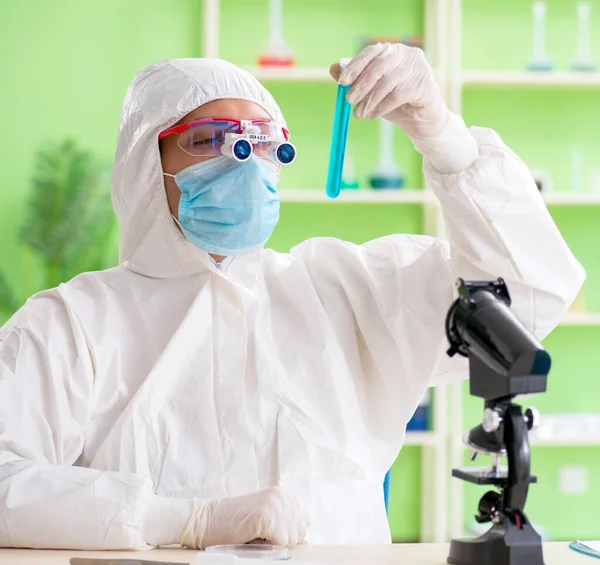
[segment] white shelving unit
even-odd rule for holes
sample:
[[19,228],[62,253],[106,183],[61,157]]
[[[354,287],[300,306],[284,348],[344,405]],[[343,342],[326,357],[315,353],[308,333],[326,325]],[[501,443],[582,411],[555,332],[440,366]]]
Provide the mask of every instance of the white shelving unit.
[[600,436],[563,436],[559,438],[544,438],[536,436],[535,432],[530,435],[530,442],[533,447],[569,447],[573,448],[580,447],[596,447],[600,445]]
[[330,199],[325,193],[325,189],[307,189],[287,190],[283,189],[278,192],[281,202],[319,202],[334,205],[340,203],[386,203],[409,204],[433,204],[436,202],[432,192],[426,189],[418,190],[405,189],[397,190],[371,190],[367,189],[349,190],[345,190],[341,192],[339,197],[335,199]]
[[600,87],[600,73],[592,72],[556,72],[506,71],[464,71],[458,76],[458,81],[462,87],[479,86],[496,87],[501,86],[514,87],[518,86],[541,87],[551,86],[556,87]]
[[[600,436],[596,435],[588,436],[569,436],[565,435],[558,438],[546,438],[538,436],[534,430],[529,435],[530,446],[534,447],[555,448],[564,448],[595,447],[600,445]],[[460,451],[464,454],[469,452],[469,447],[464,444],[459,438],[454,438],[453,442],[453,448]],[[481,456],[481,466],[485,466],[485,456]],[[461,459],[460,466],[464,466]],[[478,458],[477,462],[480,462]]]
[[569,313],[562,322],[561,326],[600,326],[600,313]]
[[544,195],[544,200],[548,206],[556,205],[565,206],[600,205],[600,193],[581,193],[556,192]]
[[438,446],[445,441],[445,436],[442,432],[425,431],[427,432],[408,431],[406,434],[404,444],[406,446],[421,446],[419,447],[427,446],[429,447],[434,446]]
[[[328,67],[315,67],[269,68],[253,66],[245,66],[244,69],[260,80],[270,81],[315,82],[325,82],[330,84],[332,80]],[[437,80],[443,80],[443,75],[439,70],[435,70]]]
[[[523,87],[545,89],[570,88],[600,88],[600,72],[568,72],[491,71],[465,70],[461,68],[462,58],[461,48],[462,40],[462,0],[448,0],[449,9],[448,27],[452,30],[451,41],[448,46],[448,70],[449,74],[447,96],[451,110],[462,114],[462,101],[464,89],[518,89]],[[449,397],[452,408],[450,416],[449,437],[450,453],[449,460],[452,468],[462,466],[467,448],[456,438],[461,438],[464,431],[462,422],[463,410],[462,383],[450,385]],[[458,480],[452,480],[449,492],[449,519],[448,530],[451,537],[460,537],[463,533],[463,482]],[[555,438],[546,438],[538,436],[535,431],[530,435],[531,446],[547,448],[566,447],[585,447],[600,446],[600,436],[574,436]],[[600,194],[592,193],[552,192],[544,195],[544,200],[549,207],[558,206],[600,206]],[[600,313],[569,313],[562,322],[560,326],[581,327],[600,327]]]
[[[422,451],[423,486],[421,500],[421,539],[425,542],[445,542],[451,537],[462,535],[463,503],[463,486],[461,482],[450,477],[450,468],[462,466],[465,447],[456,438],[462,437],[462,393],[461,384],[436,388],[432,432],[406,432],[405,445],[420,447]],[[427,54],[449,106],[458,113],[462,113],[462,93],[465,88],[521,88],[600,87],[600,73],[503,71],[466,71],[461,69],[461,34],[462,0],[423,0],[425,7],[425,42]],[[350,203],[386,203],[400,205],[422,205],[425,233],[443,238],[445,232],[439,204],[428,186],[422,189],[384,190],[379,191],[367,189],[343,191],[336,200],[327,198],[324,188],[280,190],[280,200],[291,203],[320,203],[331,205]],[[248,71],[261,81],[298,82],[331,82],[328,66],[318,67],[273,68],[245,67]],[[219,28],[220,0],[204,0],[203,55],[210,57],[219,57]],[[553,192],[543,196],[547,206],[600,206],[600,194],[584,193]],[[531,445],[543,447],[600,445],[600,438],[564,438],[552,441],[533,435]],[[565,326],[600,326],[600,313],[569,314],[561,324]]]
[[331,82],[332,80],[328,68],[302,68],[274,68],[252,67],[243,67],[249,72],[254,75],[257,79],[262,80],[290,81],[319,82]]
[[[435,399],[432,417],[433,432],[407,432],[405,445],[422,447],[423,486],[421,500],[421,540],[425,542],[442,542],[448,539],[446,515],[449,473],[447,464],[448,448],[446,439],[447,419],[447,387],[439,387],[435,392]],[[423,210],[425,233],[433,235],[439,234],[442,227],[438,206],[428,186],[421,190],[405,190],[383,191],[368,190],[344,191],[336,201],[327,198],[324,190],[280,190],[280,198],[283,202],[320,203],[331,205],[338,203],[385,203],[421,205]],[[423,0],[425,11],[425,25],[424,36],[428,58],[432,63],[438,82],[444,91],[446,87],[445,53],[448,30],[445,22],[447,18],[447,0]],[[272,68],[246,67],[255,77],[262,81],[299,82],[318,82],[331,81],[328,66],[312,68]],[[204,57],[219,57],[219,33],[220,0],[203,0],[203,15],[202,52]]]
[[[438,202],[432,191],[426,188],[422,189],[376,190],[369,189],[347,190],[342,191],[337,199],[331,199],[326,196],[324,188],[312,189],[283,189],[279,191],[280,200],[284,202],[319,202],[331,204],[342,203],[387,203],[410,204],[420,204],[432,206],[437,206]],[[583,193],[579,194],[569,193],[559,193],[555,192],[544,196],[544,200],[548,206],[567,206],[600,205],[600,193]]]

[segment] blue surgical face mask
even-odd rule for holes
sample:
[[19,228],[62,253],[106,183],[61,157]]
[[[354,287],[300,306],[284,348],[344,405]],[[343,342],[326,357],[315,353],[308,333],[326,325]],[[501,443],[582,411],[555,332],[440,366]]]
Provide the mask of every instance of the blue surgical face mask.
[[277,168],[265,160],[254,156],[242,163],[225,156],[215,158],[186,168],[172,176],[182,192],[178,212],[178,220],[186,239],[201,249],[212,254],[226,256],[240,255],[262,247],[271,235],[279,219],[279,201],[276,190],[278,179]]

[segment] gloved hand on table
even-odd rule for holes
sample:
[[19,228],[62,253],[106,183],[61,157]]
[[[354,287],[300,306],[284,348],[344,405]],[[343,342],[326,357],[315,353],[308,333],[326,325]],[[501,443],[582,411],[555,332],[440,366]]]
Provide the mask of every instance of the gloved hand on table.
[[260,538],[271,544],[289,547],[304,543],[309,524],[307,516],[294,498],[287,494],[279,487],[275,486],[253,494],[232,498],[216,500],[196,500],[193,514],[181,539],[181,545],[192,548],[203,548],[214,545],[233,544],[243,544]]
[[[462,119],[448,110],[433,72],[422,50],[401,44],[380,43],[365,48],[347,64],[340,81],[341,85],[352,85],[347,96],[348,102],[355,105],[354,114],[357,118],[384,118],[404,130],[419,153],[430,159],[433,166],[440,173],[458,173],[470,167],[479,155],[479,148],[475,138],[471,136]],[[340,68],[339,63],[331,66],[330,75],[338,81]]]

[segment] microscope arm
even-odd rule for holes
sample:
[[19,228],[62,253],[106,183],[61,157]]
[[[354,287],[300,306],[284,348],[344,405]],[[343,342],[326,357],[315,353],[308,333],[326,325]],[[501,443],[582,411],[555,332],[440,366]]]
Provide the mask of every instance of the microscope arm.
[[530,470],[530,448],[528,436],[528,428],[521,407],[517,405],[508,404],[503,420],[505,444],[508,462],[508,486],[504,489],[502,503],[504,512],[516,512],[523,515],[531,477]]

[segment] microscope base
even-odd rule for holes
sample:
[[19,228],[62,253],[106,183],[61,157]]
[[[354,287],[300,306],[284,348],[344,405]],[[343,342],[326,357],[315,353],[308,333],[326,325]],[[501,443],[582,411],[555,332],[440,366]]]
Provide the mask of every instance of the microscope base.
[[447,564],[454,565],[544,565],[541,536],[527,522],[519,529],[507,519],[506,523],[494,525],[490,530],[478,538],[470,540],[451,540],[450,551]]

